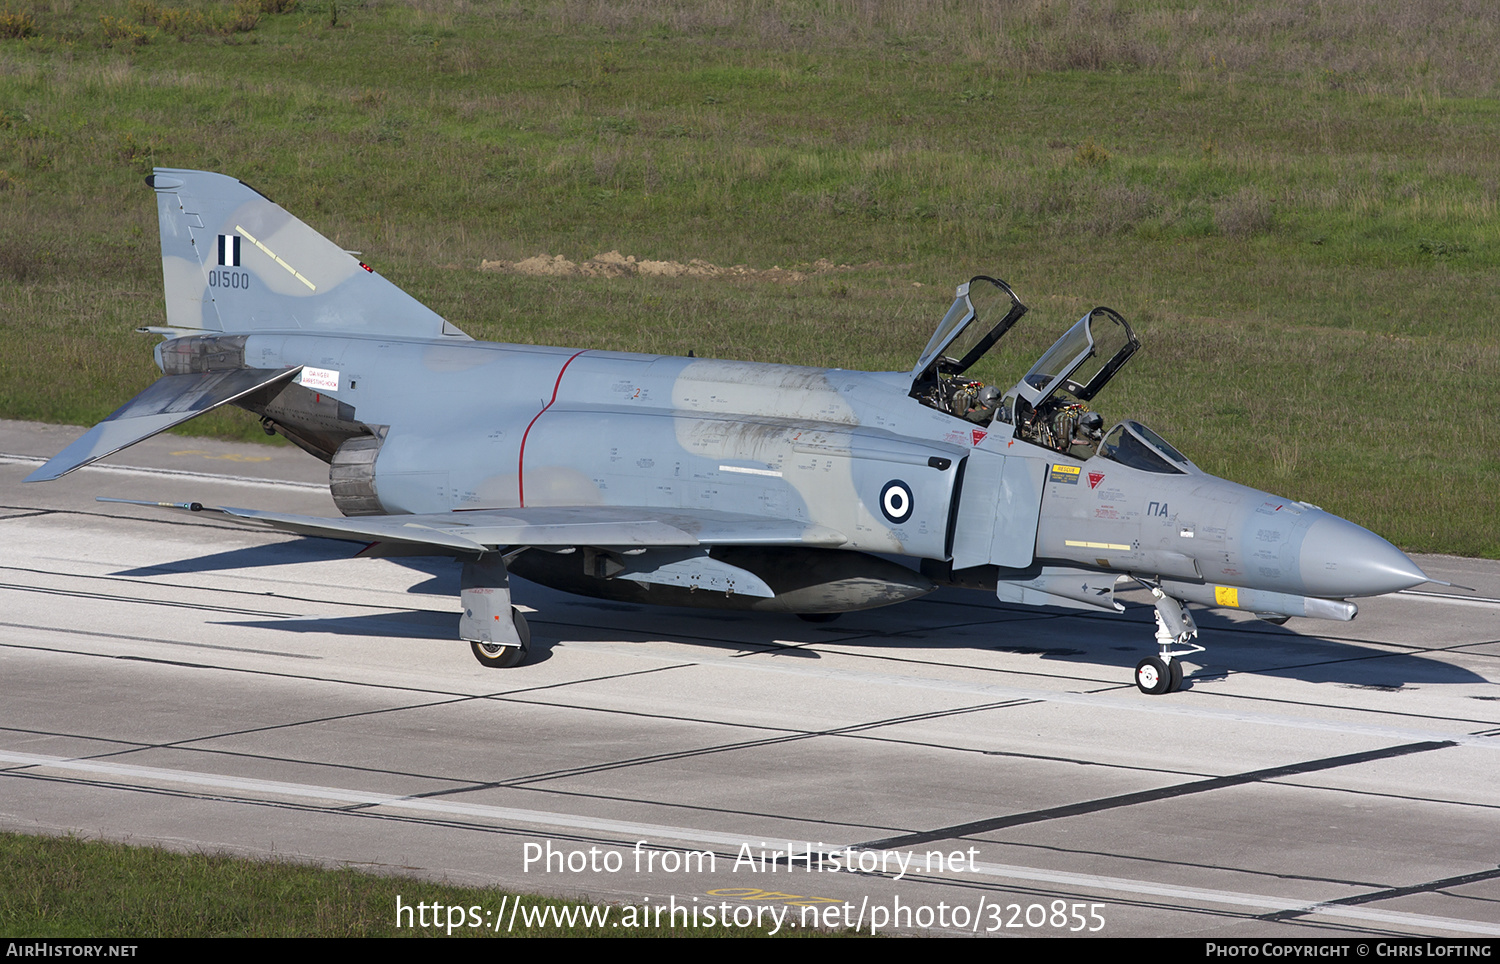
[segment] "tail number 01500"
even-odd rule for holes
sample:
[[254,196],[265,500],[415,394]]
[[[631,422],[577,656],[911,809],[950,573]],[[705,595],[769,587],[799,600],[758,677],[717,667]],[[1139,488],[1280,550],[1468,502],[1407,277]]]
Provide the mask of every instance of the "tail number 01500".
[[209,272],[209,287],[237,289],[244,290],[250,288],[250,277],[247,272],[216,269]]

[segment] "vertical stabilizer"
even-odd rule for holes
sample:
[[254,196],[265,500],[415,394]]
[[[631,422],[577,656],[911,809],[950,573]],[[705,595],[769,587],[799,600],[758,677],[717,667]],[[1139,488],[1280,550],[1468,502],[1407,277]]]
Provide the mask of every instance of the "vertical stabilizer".
[[448,336],[467,339],[465,334],[273,202],[236,179],[216,173],[158,168],[146,182],[157,192],[168,327],[177,329],[221,331],[231,334],[294,330],[399,336],[413,338]]

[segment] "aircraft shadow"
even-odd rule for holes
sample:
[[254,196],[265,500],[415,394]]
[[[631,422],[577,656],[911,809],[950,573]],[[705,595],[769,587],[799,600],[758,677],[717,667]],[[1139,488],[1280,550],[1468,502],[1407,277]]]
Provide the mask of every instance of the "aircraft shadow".
[[[1306,619],[1292,620],[1296,628],[1256,620],[1248,621],[1211,610],[1192,610],[1206,651],[1183,658],[1190,671],[1183,688],[1239,672],[1355,687],[1394,690],[1407,685],[1483,683],[1488,681],[1478,674],[1424,654],[1408,654],[1377,647],[1377,641],[1340,638],[1336,630],[1322,634],[1304,631],[1341,625]],[[1069,660],[1088,664],[1117,666],[1128,673],[1140,659],[1155,652],[1153,606],[1122,600],[1126,612],[1114,617],[1046,607],[1036,608],[1035,615],[1050,614],[1052,628],[1030,631],[1031,646],[1010,646],[1002,642],[988,648],[1021,653],[1034,652],[1042,660]],[[1064,636],[1071,645],[1051,646],[1035,644],[1036,636]],[[1034,614],[1012,610],[1010,614],[1024,619]],[[1071,620],[1073,627],[1087,627],[1088,636],[1067,626]]]
[[194,573],[241,569],[249,569],[327,561],[350,558],[357,549],[350,543],[324,539],[306,538],[279,543],[229,550],[172,562],[117,571],[111,575],[136,577],[174,573]]
[[[344,617],[320,617],[215,621],[216,625],[263,629],[273,631],[374,639],[399,639],[450,646],[464,645],[456,636],[458,612],[399,611]],[[557,640],[533,623],[532,643],[525,664],[530,665],[551,659],[551,649]]]
[[[558,639],[629,644],[620,638],[666,638],[735,653],[771,653],[792,658],[821,659],[817,644],[854,648],[900,641],[913,652],[993,650],[1053,661],[1119,668],[1126,680],[1138,659],[1155,652],[1152,607],[1123,599],[1127,612],[1114,616],[1047,607],[1008,607],[976,600],[975,595],[950,589],[897,607],[849,614],[829,623],[808,623],[791,616],[717,610],[680,609],[593,599],[560,592],[513,577],[514,599],[539,611],[529,616],[534,638],[528,664],[545,660]],[[1184,688],[1240,672],[1365,688],[1396,689],[1409,685],[1488,682],[1483,676],[1428,656],[1394,653],[1330,632],[1323,636],[1258,621],[1235,619],[1211,610],[1193,610],[1209,652],[1185,658],[1190,669]],[[342,617],[234,621],[230,625],[341,636],[455,642],[456,613],[409,611]],[[208,554],[175,562],[120,571],[115,575],[138,576],[255,568],[349,559],[356,550],[348,542],[308,538]],[[460,563],[443,557],[400,557],[381,560],[428,577],[405,590],[410,594],[452,599],[458,595]],[[1297,628],[1339,625],[1294,619]],[[987,639],[976,639],[971,627],[982,622]],[[964,625],[969,632],[945,632],[952,625]],[[925,607],[936,611],[913,618],[909,615]],[[608,625],[599,625],[603,612],[614,616]]]
[[[559,640],[632,645],[632,640],[660,638],[738,654],[768,653],[785,658],[822,660],[818,646],[889,648],[894,641],[914,655],[943,651],[954,654],[989,650],[1034,657],[1039,661],[1115,667],[1125,680],[1138,660],[1154,651],[1149,606],[1128,606],[1111,632],[1101,632],[1095,617],[1041,607],[1033,612],[990,610],[993,638],[988,643],[915,630],[892,632],[865,614],[850,614],[835,623],[810,624],[782,615],[711,611],[700,612],[571,597],[515,579],[517,600],[540,607],[528,616],[533,635],[528,665],[546,660]],[[1273,626],[1251,626],[1203,611],[1194,615],[1209,645],[1208,653],[1186,657],[1189,673],[1184,688],[1239,672],[1348,686],[1395,690],[1404,686],[1487,682],[1483,676],[1429,657],[1387,652],[1353,641],[1301,634]],[[288,632],[455,643],[457,613],[406,611],[353,616],[227,621],[223,624]],[[594,619],[575,621],[571,612],[582,605]],[[600,610],[618,617],[609,625],[598,625]]]

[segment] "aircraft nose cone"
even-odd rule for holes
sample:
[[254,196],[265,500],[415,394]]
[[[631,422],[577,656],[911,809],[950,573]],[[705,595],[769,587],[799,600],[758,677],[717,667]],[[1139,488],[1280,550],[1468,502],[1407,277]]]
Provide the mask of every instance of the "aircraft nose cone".
[[1412,587],[1428,581],[1429,577],[1401,551],[1378,535],[1339,517],[1323,513],[1311,526],[1302,544],[1300,555],[1300,569],[1306,593],[1311,596],[1326,597],[1374,596]]

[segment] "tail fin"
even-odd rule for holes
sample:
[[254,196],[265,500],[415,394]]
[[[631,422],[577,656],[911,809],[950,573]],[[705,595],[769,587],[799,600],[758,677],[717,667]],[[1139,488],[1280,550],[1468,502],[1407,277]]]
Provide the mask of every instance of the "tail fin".
[[189,338],[174,343],[185,351],[157,355],[165,375],[33,473],[26,482],[52,480],[221,405],[290,380],[302,369],[266,370],[244,367],[245,336],[259,332],[298,330],[420,338],[451,337],[468,340],[468,336],[271,201],[235,179],[215,173],[159,168],[146,182],[157,192],[167,312],[167,330],[151,329],[174,337],[220,331],[229,337]]
[[414,338],[467,335],[268,199],[236,179],[216,173],[158,168],[146,182],[157,192],[168,327],[180,330],[206,330],[236,334],[281,330],[379,334]]

